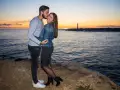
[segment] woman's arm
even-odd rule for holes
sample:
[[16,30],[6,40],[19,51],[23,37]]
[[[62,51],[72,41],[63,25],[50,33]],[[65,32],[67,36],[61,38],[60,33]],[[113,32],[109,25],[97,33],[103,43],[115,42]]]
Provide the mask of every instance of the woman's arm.
[[50,38],[49,37],[49,32],[50,28],[48,24],[44,26],[44,31],[42,35],[43,35],[43,40]]
[[40,41],[40,44],[44,44],[48,43],[48,40],[45,40],[44,37],[45,29],[43,28],[41,32],[39,37],[36,38]]
[[41,44],[45,44],[48,43],[48,39],[45,38],[46,36],[45,37],[46,33],[46,29],[47,29],[45,25],[43,29],[41,32],[40,36],[39,37],[40,42],[41,40]]

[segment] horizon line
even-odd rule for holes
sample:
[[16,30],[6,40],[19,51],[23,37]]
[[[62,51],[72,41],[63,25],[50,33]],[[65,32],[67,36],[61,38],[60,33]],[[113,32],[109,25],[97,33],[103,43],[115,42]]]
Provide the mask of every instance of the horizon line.
[[[116,29],[120,28],[120,27],[80,27],[82,28],[60,28],[57,30],[64,29],[64,30],[71,29],[77,29],[75,30],[80,29],[92,29],[93,28],[93,29],[97,28],[95,29],[100,28],[111,28]],[[20,30],[26,29],[30,29],[28,28],[7,28],[9,27],[1,28],[0,26],[0,30],[3,29],[22,29]]]

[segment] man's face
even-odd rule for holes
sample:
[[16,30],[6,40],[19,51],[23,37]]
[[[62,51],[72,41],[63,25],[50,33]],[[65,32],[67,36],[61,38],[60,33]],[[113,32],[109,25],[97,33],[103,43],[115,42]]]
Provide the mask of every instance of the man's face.
[[42,12],[42,16],[44,19],[48,19],[47,18],[49,14],[49,9],[46,9],[46,10]]

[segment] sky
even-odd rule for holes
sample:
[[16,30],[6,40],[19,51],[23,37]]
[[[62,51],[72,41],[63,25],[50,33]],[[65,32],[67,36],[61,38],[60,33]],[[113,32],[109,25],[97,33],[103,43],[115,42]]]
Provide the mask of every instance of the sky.
[[39,7],[42,5],[46,5],[50,7],[50,12],[54,12],[58,15],[59,27],[60,28],[76,28],[78,22],[79,26],[79,28],[98,27],[120,27],[120,0],[0,0],[0,28],[29,28],[29,24],[30,20],[39,14]]

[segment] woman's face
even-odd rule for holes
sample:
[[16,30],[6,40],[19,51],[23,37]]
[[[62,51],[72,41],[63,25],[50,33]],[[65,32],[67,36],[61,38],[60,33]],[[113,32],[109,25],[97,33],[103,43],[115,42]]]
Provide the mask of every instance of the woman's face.
[[47,23],[49,23],[53,22],[53,14],[49,14],[47,18]]

